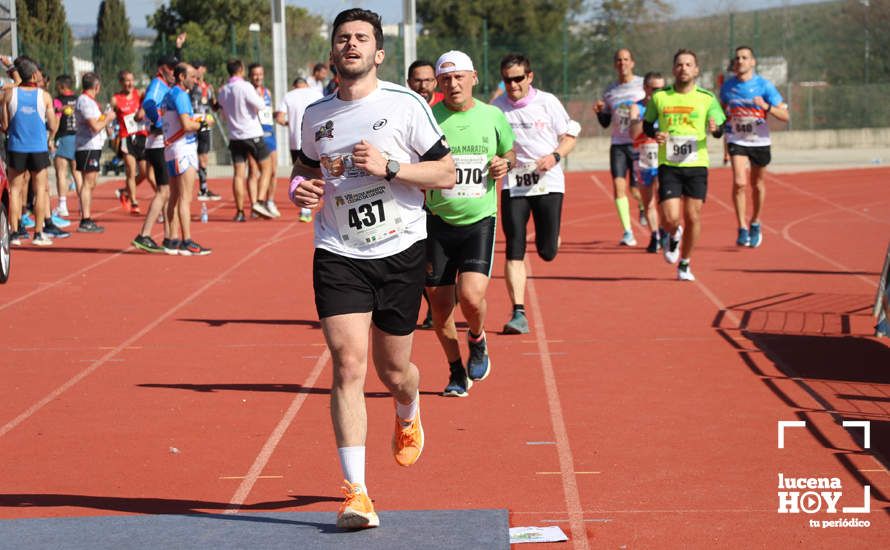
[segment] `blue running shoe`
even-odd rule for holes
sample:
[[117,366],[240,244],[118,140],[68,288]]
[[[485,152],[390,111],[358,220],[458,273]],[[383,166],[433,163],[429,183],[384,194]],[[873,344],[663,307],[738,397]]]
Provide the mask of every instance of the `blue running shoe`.
[[467,373],[462,365],[457,364],[450,366],[450,374],[449,381],[443,392],[443,396],[460,397],[464,397],[468,396],[468,392],[473,382],[468,378]]
[[738,231],[737,245],[744,247],[750,246],[750,239],[749,230],[746,228],[739,228]]
[[55,214],[52,214],[51,218],[53,225],[62,228],[69,226],[71,223],[70,221]]
[[470,379],[474,381],[480,381],[485,379],[490,373],[492,365],[487,350],[487,341],[484,336],[479,342],[468,341],[470,354],[467,363],[467,371]]
[[33,217],[30,213],[26,212],[21,216],[21,225],[25,228],[32,228],[36,225],[35,221]]
[[759,247],[762,243],[763,237],[761,225],[760,223],[751,223],[750,228],[750,242],[749,246],[753,248]]

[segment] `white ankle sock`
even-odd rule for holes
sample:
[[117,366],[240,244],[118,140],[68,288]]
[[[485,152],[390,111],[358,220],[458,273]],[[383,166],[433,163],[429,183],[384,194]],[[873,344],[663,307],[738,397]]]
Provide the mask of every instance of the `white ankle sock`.
[[405,405],[396,401],[396,412],[400,420],[405,421],[409,421],[414,419],[419,408],[419,393],[410,404]]
[[338,452],[342,471],[344,478],[352,484],[359,483],[364,487],[365,485],[365,446],[338,447]]

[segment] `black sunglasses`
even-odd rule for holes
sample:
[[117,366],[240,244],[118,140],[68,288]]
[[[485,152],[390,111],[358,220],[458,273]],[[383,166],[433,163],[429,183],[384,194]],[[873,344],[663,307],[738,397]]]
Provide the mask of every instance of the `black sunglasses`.
[[512,77],[503,77],[502,81],[506,84],[513,83],[519,83],[523,81],[527,78],[527,74],[523,74],[523,75]]

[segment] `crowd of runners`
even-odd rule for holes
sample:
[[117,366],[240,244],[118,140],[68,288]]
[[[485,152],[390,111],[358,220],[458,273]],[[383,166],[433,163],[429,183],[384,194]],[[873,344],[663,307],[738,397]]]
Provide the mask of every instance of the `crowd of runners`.
[[[368,358],[395,399],[394,459],[403,467],[416,463],[423,449],[418,368],[411,362],[412,338],[424,296],[429,308],[425,325],[435,330],[449,371],[444,396],[466,397],[472,385],[489,377],[493,368],[486,338],[486,294],[494,261],[498,214],[506,242],[505,280],[512,307],[502,332],[522,335],[530,330],[524,306],[526,241],[529,219],[534,220],[535,250],[544,261],[554,261],[559,251],[562,207],[566,191],[562,162],[573,150],[581,128],[555,96],[534,86],[533,60],[519,53],[505,55],[499,66],[504,91],[489,104],[473,97],[478,78],[472,59],[461,51],[446,51],[434,62],[418,60],[409,67],[406,87],[377,79],[377,69],[386,59],[380,17],[364,9],[340,12],[332,25],[330,67],[336,78],[326,85],[328,66],[319,63],[307,79],[298,78],[276,107],[263,83],[264,67],[231,60],[227,65],[229,80],[216,91],[204,80],[205,65],[179,61],[185,35],[178,37],[176,54],[159,59],[157,74],[143,93],[135,89],[130,71],[118,74],[120,89],[103,111],[96,99],[102,82],[94,72],[82,75],[82,95],[75,96],[69,76],[56,78],[57,97],[50,96],[38,65],[27,57],[5,62],[17,85],[4,89],[0,121],[7,134],[8,165],[12,188],[11,217],[16,245],[29,238],[23,204],[30,179],[35,244],[42,246],[69,235],[60,227],[68,214],[66,175],[72,161],[80,212],[78,232],[95,233],[103,230],[91,217],[91,201],[108,128],[116,124],[127,173],[126,186],[116,191],[125,210],[140,215],[135,188],[144,180],[156,191],[133,245],[148,252],[189,255],[211,253],[190,237],[190,206],[198,178],[198,200],[220,200],[207,186],[206,169],[214,113],[223,115],[233,165],[234,222],[281,216],[275,202],[275,123],[287,126],[293,167],[288,194],[305,222],[315,217],[314,297],[323,333],[333,359],[331,414],[346,493],[337,524],[348,529],[379,525],[365,482],[366,415],[364,389]],[[763,241],[760,218],[765,197],[764,172],[770,161],[769,116],[787,122],[788,110],[776,88],[757,74],[754,50],[743,45],[735,50],[732,75],[717,95],[696,85],[700,67],[694,51],[680,48],[672,57],[672,83],[656,71],[637,76],[632,51],[623,48],[614,53],[615,80],[592,107],[601,126],[611,129],[610,166],[622,246],[635,247],[629,195],[639,204],[639,225],[650,231],[646,253],[662,252],[681,281],[694,281],[690,263],[701,232],[701,212],[708,191],[708,136],[725,139],[732,166],[739,246],[758,247]],[[59,205],[50,210],[46,170],[54,151]],[[454,315],[458,304],[468,325],[466,352],[462,352]],[[165,224],[162,245],[150,237],[157,221]],[[753,191],[752,217],[747,218],[746,188]]]

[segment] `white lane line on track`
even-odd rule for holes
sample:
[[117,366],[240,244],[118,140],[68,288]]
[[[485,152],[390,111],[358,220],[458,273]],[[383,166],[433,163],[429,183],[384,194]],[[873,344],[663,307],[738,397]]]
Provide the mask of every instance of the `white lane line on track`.
[[[781,234],[786,241],[807,253],[831,265],[844,271],[850,272],[855,271],[850,268],[842,264],[831,259],[794,239],[790,234],[790,229],[795,225],[809,219],[827,214],[827,212],[818,212],[793,221],[785,225],[781,231],[777,230],[766,224],[762,224],[764,228],[776,234]],[[734,208],[719,198],[712,194],[707,198],[716,203],[729,212],[734,214]],[[596,175],[591,175],[591,178],[606,195],[610,196],[608,191]],[[852,275],[873,287],[877,287],[877,282],[862,275]],[[841,207],[829,201],[825,201],[837,209],[853,212],[868,218],[869,216],[854,210]],[[799,190],[804,193],[811,194],[801,190]],[[791,188],[795,187],[787,184]]]
[[[90,271],[125,254],[135,250],[135,247],[129,246],[92,264],[88,265],[57,280],[50,283],[43,284],[29,292],[22,295],[15,299],[0,305],[0,312],[8,308],[31,297],[50,289],[58,286],[72,279]],[[110,212],[116,210],[116,207],[104,211],[97,215],[97,218]],[[208,211],[211,212],[222,207],[222,205]],[[156,232],[155,236],[159,236]]]
[[13,419],[0,427],[0,438],[32,416],[42,408],[115,357],[119,353],[132,345],[180,309],[190,303],[218,282],[243,265],[267,248],[279,242],[279,237],[289,231],[293,231],[292,224],[287,224],[270,239],[256,248],[203,285],[120,344],[98,359],[84,370],[78,373]]
[[[831,212],[825,211],[820,211],[789,222],[780,230],[775,229],[764,223],[763,227],[774,233],[782,236],[786,241],[807,253],[843,271],[852,273],[854,270],[840,263],[801,243],[792,237],[790,233],[791,228],[798,224],[808,220],[829,214]],[[859,274],[852,275],[852,276],[863,281],[876,289],[878,282]],[[734,213],[734,208],[725,202],[716,197],[712,200],[729,212]]]
[[875,222],[883,224],[889,224],[890,220],[875,217],[859,210],[840,205],[821,195],[808,191],[781,178],[771,173],[765,173],[765,179],[774,181],[777,184],[818,201],[826,204],[836,209],[857,215],[871,222]]
[[551,420],[556,441],[561,477],[574,548],[581,550],[590,549],[584,524],[584,519],[574,467],[574,463],[557,384],[549,350],[541,309],[536,291],[530,262],[527,258],[525,261],[528,278],[527,289],[537,343],[540,354],[540,359]]
[[[230,500],[229,507],[223,512],[227,514],[236,514],[243,504],[257,481],[261,478],[261,474],[287,429],[291,425],[306,399],[309,392],[300,392],[294,398],[287,410],[273,430],[258,454],[248,472]],[[326,349],[320,356],[312,370],[302,384],[301,388],[309,388],[313,386],[330,358],[330,352]]]

